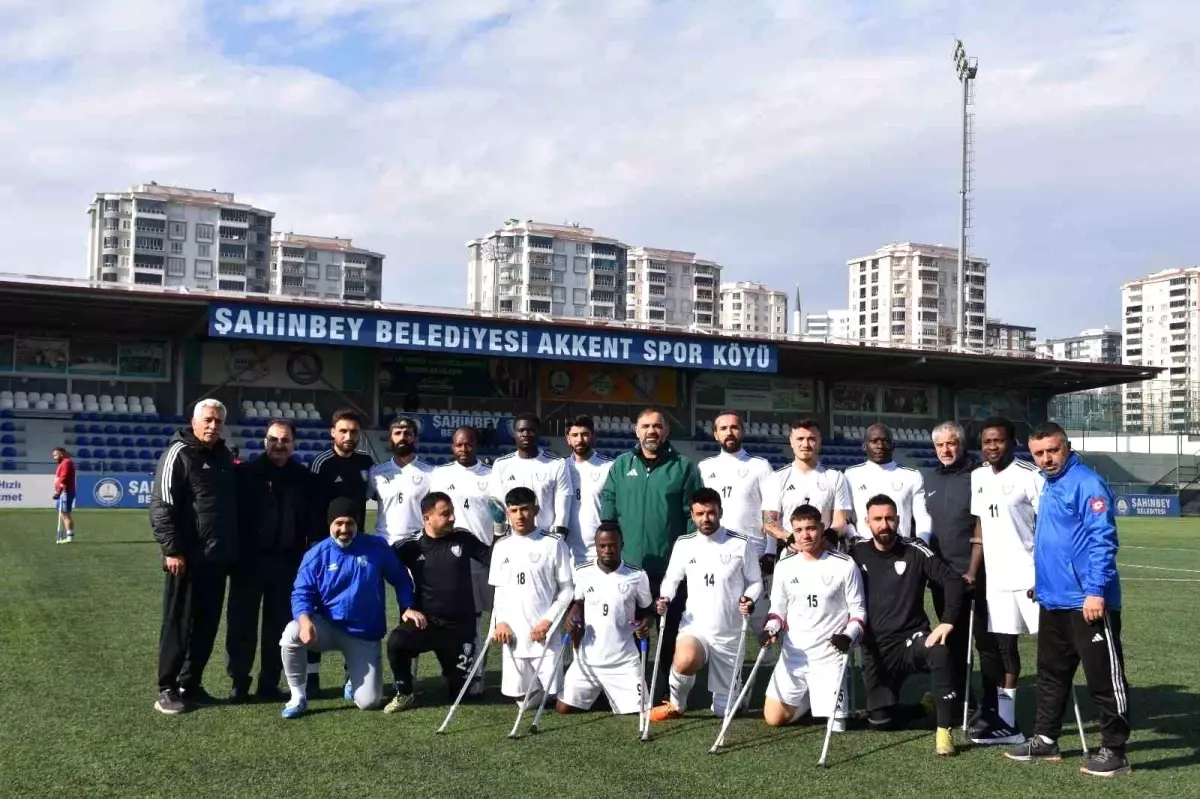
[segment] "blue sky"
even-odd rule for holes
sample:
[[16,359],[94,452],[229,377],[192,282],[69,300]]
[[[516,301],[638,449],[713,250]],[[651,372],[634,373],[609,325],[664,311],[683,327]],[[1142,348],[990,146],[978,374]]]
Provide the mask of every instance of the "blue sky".
[[86,205],[93,193],[147,181],[223,189],[277,212],[277,229],[349,237],[388,256],[387,300],[457,306],[465,301],[465,242],[513,217],[554,222],[575,220],[630,243],[689,250],[726,265],[725,279],[755,279],[789,290],[799,282],[807,311],[846,304],[845,261],[893,241],[956,242],[958,90],[950,54],[957,36],[979,60],[974,251],[990,260],[989,313],[1057,336],[1118,321],[1119,283],[1153,270],[1200,263],[1192,230],[1200,172],[1200,75],[1194,39],[1200,8],[1187,2],[961,3],[911,0],[884,3],[694,0],[453,0],[122,0],[120,12],[82,0],[0,0],[7,24],[0,34],[0,190],[18,240],[5,271],[81,276],[86,258]]

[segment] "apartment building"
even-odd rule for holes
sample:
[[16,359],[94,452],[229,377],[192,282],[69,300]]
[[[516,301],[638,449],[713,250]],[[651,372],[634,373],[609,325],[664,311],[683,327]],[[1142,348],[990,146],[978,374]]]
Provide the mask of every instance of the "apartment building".
[[761,283],[740,281],[720,284],[719,324],[723,331],[782,335],[787,333],[788,298],[786,292],[767,288]]
[[1197,305],[1200,294],[1200,266],[1165,270],[1123,284],[1121,288],[1123,317],[1123,362],[1127,364],[1158,367],[1166,370],[1154,379],[1123,387],[1124,420],[1127,430],[1168,431],[1195,429],[1200,422],[1200,398],[1195,382],[1200,376],[1200,328]]
[[[907,242],[886,245],[869,255],[847,261],[849,302],[853,336],[860,340],[878,342],[900,347],[950,347],[957,343],[959,295],[957,275],[958,250],[947,247]],[[986,338],[987,259],[969,257],[965,267],[967,287],[966,318],[966,349],[983,351]]]
[[289,233],[275,234],[271,240],[271,265],[269,291],[271,295],[296,296],[343,301],[376,301],[381,299],[384,254],[353,246],[353,239]]
[[626,272],[629,247],[618,240],[597,235],[593,229],[574,224],[559,225],[510,219],[501,227],[480,238],[468,242],[468,270],[467,303],[472,310],[535,313],[562,317],[626,319]]
[[1117,364],[1122,363],[1122,336],[1120,332],[1111,330],[1107,325],[1102,328],[1086,329],[1076,336],[1059,339],[1047,339],[1037,344],[1037,356],[1056,360]]
[[1036,327],[1013,324],[997,319],[986,319],[986,329],[985,350],[990,353],[1026,357],[1035,357],[1037,349],[1036,334]]
[[720,329],[720,321],[717,303],[722,267],[715,262],[698,259],[694,253],[640,246],[630,249],[625,298],[626,320],[649,324],[664,323],[710,330]]
[[274,212],[237,202],[233,193],[164,186],[152,182],[134,186],[125,192],[98,193],[88,208],[90,223],[88,254],[88,276],[94,280],[129,285],[165,286],[264,294],[269,292],[268,255]]
[[813,342],[848,343],[854,338],[851,323],[851,310],[830,310],[822,313],[810,313],[806,315],[804,325],[803,340]]

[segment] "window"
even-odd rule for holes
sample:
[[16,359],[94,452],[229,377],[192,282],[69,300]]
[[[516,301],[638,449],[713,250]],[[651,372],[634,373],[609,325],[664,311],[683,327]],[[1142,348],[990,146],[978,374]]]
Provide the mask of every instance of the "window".
[[163,279],[162,274],[157,274],[135,273],[134,278],[134,284],[153,285],[162,285]]
[[[586,274],[588,270],[588,262],[586,258],[580,257],[574,257],[574,273],[579,274]],[[577,245],[577,248],[583,246],[585,245]]]
[[587,304],[588,298],[588,293],[586,289],[575,288],[572,295],[574,305]]
[[168,237],[172,239],[181,240],[185,240],[187,235],[187,221],[168,221]]
[[314,262],[318,261],[318,252],[314,250],[310,250],[306,252],[306,260],[309,262]]
[[567,267],[567,256],[562,254],[555,254],[553,257],[553,269],[558,270],[565,271]]
[[859,282],[860,286],[865,286],[867,281],[866,276],[865,274],[860,274],[860,278]]
[[870,321],[873,323],[877,323],[879,314],[877,313],[872,313],[870,316]]
[[236,281],[219,280],[217,289],[225,291],[243,291],[245,287],[243,283]]
[[167,257],[166,271],[167,275],[173,277],[186,277],[186,262],[184,258],[178,257]]
[[173,255],[183,255],[183,242],[179,241],[171,241],[169,244],[169,252]]
[[552,286],[552,300],[556,303],[565,303],[566,299],[566,289],[562,286]]
[[197,241],[213,242],[214,226],[210,224],[196,224],[195,237]]
[[320,279],[320,268],[319,264],[313,263],[308,263],[306,266],[306,277],[313,280]]
[[336,265],[327,265],[325,269],[325,274],[326,280],[336,281],[340,279],[340,268]]
[[194,275],[196,279],[211,279],[213,275],[213,264],[212,260],[204,260],[198,259],[194,261]]
[[575,253],[581,255],[586,254],[587,250],[587,245],[583,243],[576,243],[575,248]]
[[874,338],[878,336],[878,326],[872,326],[870,329],[870,336]]
[[138,249],[142,249],[154,251],[163,251],[163,240],[149,237],[136,237],[135,245]]
[[565,272],[555,270],[552,274],[552,282],[555,284],[565,284]]
[[871,285],[870,296],[875,297],[878,295],[878,285]]
[[905,321],[905,311],[901,310],[902,311],[892,311],[892,322],[901,322]]
[[197,254],[199,257],[206,258],[210,257],[211,253],[211,245],[207,244],[197,244]]
[[879,306],[878,301],[878,299],[872,299],[870,302],[870,306],[872,310],[877,310]]

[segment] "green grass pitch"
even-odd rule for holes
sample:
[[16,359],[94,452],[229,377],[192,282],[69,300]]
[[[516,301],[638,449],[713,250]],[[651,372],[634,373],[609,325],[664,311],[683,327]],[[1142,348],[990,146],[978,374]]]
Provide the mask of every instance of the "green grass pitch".
[[[417,709],[397,716],[358,711],[331,697],[311,702],[309,716],[289,723],[279,719],[279,705],[217,706],[170,718],[153,712],[155,657],[162,580],[158,556],[143,512],[89,511],[77,512],[78,540],[71,546],[54,546],[52,512],[0,512],[0,794],[7,796],[489,796],[501,797],[798,796],[1200,796],[1200,616],[1200,521],[1123,521],[1120,562],[1125,586],[1124,636],[1134,729],[1130,750],[1134,776],[1106,782],[1079,774],[1078,742],[1072,722],[1064,729],[1064,763],[1023,765],[1005,761],[998,750],[971,749],[948,761],[934,757],[932,731],[852,732],[834,737],[827,771],[816,768],[824,727],[768,730],[759,719],[766,674],[761,675],[750,715],[735,720],[722,755],[707,755],[719,725],[707,712],[693,711],[679,721],[656,726],[650,744],[636,742],[636,720],[601,713],[544,719],[542,735],[506,740],[516,708],[497,699],[498,663],[489,657],[489,703],[462,707],[446,736],[433,734],[446,710],[433,656],[422,657]],[[1031,639],[1023,648],[1025,669],[1018,701],[1022,726],[1032,728],[1034,654]],[[227,694],[222,633],[204,682],[215,696]],[[340,656],[325,659],[324,687],[334,690],[341,674]],[[1093,707],[1080,692],[1090,745],[1099,745]],[[707,701],[702,682],[692,694],[697,705]],[[907,687],[916,700],[925,687],[914,680]]]

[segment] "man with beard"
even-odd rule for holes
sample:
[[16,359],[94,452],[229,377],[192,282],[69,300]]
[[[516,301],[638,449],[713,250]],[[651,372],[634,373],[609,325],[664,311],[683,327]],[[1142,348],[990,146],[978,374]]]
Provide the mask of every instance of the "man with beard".
[[789,441],[795,458],[794,462],[775,471],[772,477],[763,484],[763,528],[780,532],[781,520],[790,520],[795,509],[804,505],[815,507],[821,513],[821,522],[827,541],[834,542],[841,541],[846,534],[853,505],[851,494],[845,475],[838,471],[827,469],[820,461],[822,437],[820,423],[812,419],[802,419],[792,423]]
[[[867,695],[868,720],[873,729],[889,729],[898,721],[895,717],[901,687],[909,675],[920,673],[931,674],[937,718],[935,750],[940,757],[957,754],[950,732],[958,703],[950,652],[945,644],[962,609],[963,579],[919,540],[901,538],[897,533],[899,519],[895,503],[888,496],[878,495],[867,499],[865,517],[872,539],[854,544],[851,555],[863,574],[869,623],[864,637],[862,673]],[[923,599],[928,581],[939,583],[946,592],[946,610],[932,632]]]
[[408,417],[398,417],[389,426],[389,439],[393,457],[372,467],[368,476],[368,498],[376,499],[378,506],[375,534],[386,537],[389,544],[395,548],[420,534],[423,526],[420,502],[429,491],[432,466],[418,457],[416,451],[418,428],[416,421]]
[[154,709],[169,715],[182,713],[189,705],[213,703],[212,697],[202,688],[202,677],[219,627],[229,564],[236,558],[238,543],[236,478],[232,458],[221,437],[227,408],[217,399],[205,399],[195,404],[190,427],[178,432],[160,458],[153,482],[149,512],[151,528],[162,553],[165,576],[162,627],[159,642],[158,673],[158,697]]
[[[601,519],[618,522],[623,532],[623,556],[625,563],[644,569],[650,581],[652,595],[658,597],[674,542],[688,530],[691,519],[691,496],[704,486],[700,474],[694,463],[677,453],[668,441],[670,430],[662,410],[651,407],[643,410],[637,418],[636,431],[638,442],[634,449],[617,457],[610,468],[602,493]],[[659,669],[659,684],[666,684],[667,671],[673,659],[676,635],[686,602],[687,587],[685,582],[674,595],[662,626],[661,658],[654,668]]]
[[514,422],[514,434],[517,450],[496,459],[492,468],[492,496],[503,504],[512,488],[523,487],[531,489],[537,498],[539,512],[536,521],[537,527],[566,539],[569,533],[568,526],[572,508],[571,482],[565,461],[553,453],[539,448],[540,419],[532,413],[523,413],[516,416]]
[[[291,618],[290,599],[292,587],[312,529],[311,474],[292,458],[295,445],[295,429],[288,420],[274,420],[267,428],[264,454],[237,469],[240,542],[238,562],[231,572],[226,622],[227,669],[232,683],[229,702],[238,704],[248,699],[255,652],[261,642],[261,656],[257,694],[261,700],[280,701],[279,681],[283,671],[278,641]],[[262,615],[261,638],[258,631],[260,610]]]
[[[486,547],[491,547],[498,528],[503,528],[493,515],[494,502],[490,493],[491,468],[477,458],[478,435],[473,427],[459,427],[454,433],[451,442],[453,461],[435,468],[430,477],[430,492],[442,492],[451,498],[457,526],[467,530]],[[476,651],[482,644],[481,615],[492,611],[493,588],[488,584],[488,567],[472,558],[471,563],[473,595],[476,618]],[[482,666],[468,692],[474,696],[482,692],[484,670]]]
[[866,528],[867,509],[866,504],[871,497],[882,495],[889,496],[896,505],[899,521],[898,534],[904,538],[917,537],[927,544],[931,537],[931,522],[927,511],[923,477],[918,470],[898,465],[893,458],[895,446],[890,429],[885,425],[876,423],[866,429],[863,446],[868,461],[845,469],[845,477],[850,488],[854,505],[858,539],[870,539],[870,534]]
[[[342,409],[334,413],[331,424],[331,447],[315,457],[309,466],[314,479],[312,483],[312,511],[313,527],[306,542],[310,545],[329,537],[324,522],[327,509],[332,500],[339,497],[347,498],[356,503],[356,524],[360,531],[366,529],[367,478],[374,462],[369,454],[359,450],[363,420],[356,410]],[[308,694],[315,697],[319,691],[320,652],[310,650],[308,654],[309,662]]]
[[566,460],[573,493],[573,504],[568,520],[568,541],[576,567],[596,557],[594,542],[596,532],[600,525],[601,496],[612,461],[593,450],[594,426],[590,416],[581,416],[572,421],[567,431],[567,443],[574,454]]

